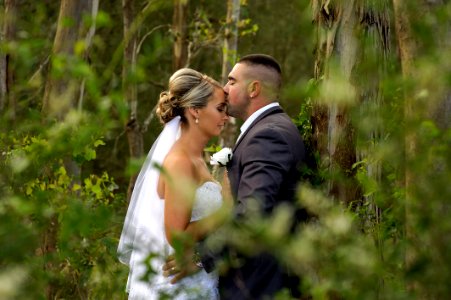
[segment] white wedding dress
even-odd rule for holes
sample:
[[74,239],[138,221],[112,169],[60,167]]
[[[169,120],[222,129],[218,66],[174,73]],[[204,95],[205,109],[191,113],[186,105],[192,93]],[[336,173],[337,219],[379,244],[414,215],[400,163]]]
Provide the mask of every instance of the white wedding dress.
[[[130,267],[126,290],[129,294],[129,299],[181,299],[185,300],[192,299],[219,299],[217,287],[219,277],[214,273],[207,273],[203,270],[172,285],[170,283],[171,278],[165,278],[162,273],[162,267],[165,262],[165,258],[175,250],[167,242],[164,227],[164,200],[160,199],[157,192],[157,186],[160,174],[160,168],[167,154],[180,135],[180,117],[176,117],[165,125],[163,130],[151,148],[138,176],[132,193],[118,247],[118,260]],[[221,192],[222,188],[217,182],[207,181],[199,186],[196,190],[191,219],[192,222],[206,217],[221,207],[223,201]]]
[[[149,268],[144,264],[139,262],[146,259],[147,256],[146,251],[136,251],[131,255],[136,255],[132,259],[136,264],[130,268],[134,270],[132,271],[127,284],[127,289],[129,292],[129,299],[193,299],[219,299],[219,295],[217,287],[218,283],[218,276],[216,272],[206,273],[203,269],[199,272],[189,277],[185,278],[173,285],[169,282],[172,278],[165,278],[162,273],[162,265],[164,262],[164,257],[174,251],[166,241],[166,253],[161,257],[155,257],[151,263],[152,268],[155,273],[151,275],[147,281],[141,279]],[[206,217],[220,208],[222,204],[221,186],[217,183],[212,181],[207,181],[197,188],[192,212],[191,221],[196,221]],[[144,245],[150,241],[143,241]],[[140,255],[141,258],[135,257]]]

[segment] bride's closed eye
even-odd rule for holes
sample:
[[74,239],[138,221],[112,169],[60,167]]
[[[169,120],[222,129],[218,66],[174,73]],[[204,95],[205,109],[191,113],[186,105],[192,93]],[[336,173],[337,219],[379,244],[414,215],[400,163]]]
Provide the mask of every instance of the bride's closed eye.
[[226,104],[222,104],[218,106],[217,105],[217,110],[222,113],[225,112],[227,112],[227,108],[228,108]]

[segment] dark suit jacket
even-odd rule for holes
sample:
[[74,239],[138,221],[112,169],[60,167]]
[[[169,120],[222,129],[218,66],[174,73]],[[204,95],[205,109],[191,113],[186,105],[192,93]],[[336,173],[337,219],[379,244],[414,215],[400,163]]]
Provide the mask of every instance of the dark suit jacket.
[[252,197],[259,199],[264,211],[270,213],[277,204],[286,201],[290,202],[294,200],[297,184],[300,178],[300,168],[305,156],[305,149],[298,130],[289,118],[280,107],[273,107],[265,112],[256,119],[238,141],[233,149],[233,157],[231,163],[228,167],[228,172],[233,196],[236,201],[236,206],[235,210],[238,216],[246,215],[246,200]]
[[[300,177],[299,171],[305,155],[304,146],[298,130],[285,112],[279,107],[273,107],[266,111],[255,120],[237,142],[233,150],[233,159],[228,167],[228,172],[233,196],[235,200],[236,223],[247,217],[247,203],[250,198],[257,199],[263,212],[270,214],[276,206],[284,202],[294,202],[297,187]],[[242,266],[230,269],[225,276],[219,278],[219,287],[222,299],[260,299],[266,296],[271,296],[284,287],[285,273],[274,257],[267,253],[261,253],[251,257],[238,256],[245,262]],[[204,264],[207,270],[212,264],[207,258]],[[229,255],[234,249],[227,249]]]

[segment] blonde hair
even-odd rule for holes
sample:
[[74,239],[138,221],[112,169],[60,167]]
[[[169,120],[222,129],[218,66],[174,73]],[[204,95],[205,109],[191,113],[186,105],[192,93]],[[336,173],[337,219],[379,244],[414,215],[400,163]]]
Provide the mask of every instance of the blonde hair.
[[183,122],[185,122],[184,112],[186,108],[201,108],[206,106],[211,96],[213,95],[215,88],[222,88],[222,86],[215,80],[210,77],[190,68],[182,68],[174,73],[169,80],[169,87],[167,91],[163,91],[160,95],[157,111],[156,112],[162,123],[167,123],[177,116],[181,116]]

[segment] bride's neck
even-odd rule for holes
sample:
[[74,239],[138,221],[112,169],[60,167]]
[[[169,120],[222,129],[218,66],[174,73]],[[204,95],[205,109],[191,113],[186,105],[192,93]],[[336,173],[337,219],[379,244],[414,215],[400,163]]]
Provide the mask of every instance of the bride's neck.
[[202,135],[199,131],[190,130],[186,128],[184,130],[182,127],[182,132],[179,141],[180,144],[186,152],[190,153],[190,155],[202,157],[204,149],[208,141],[208,139]]

